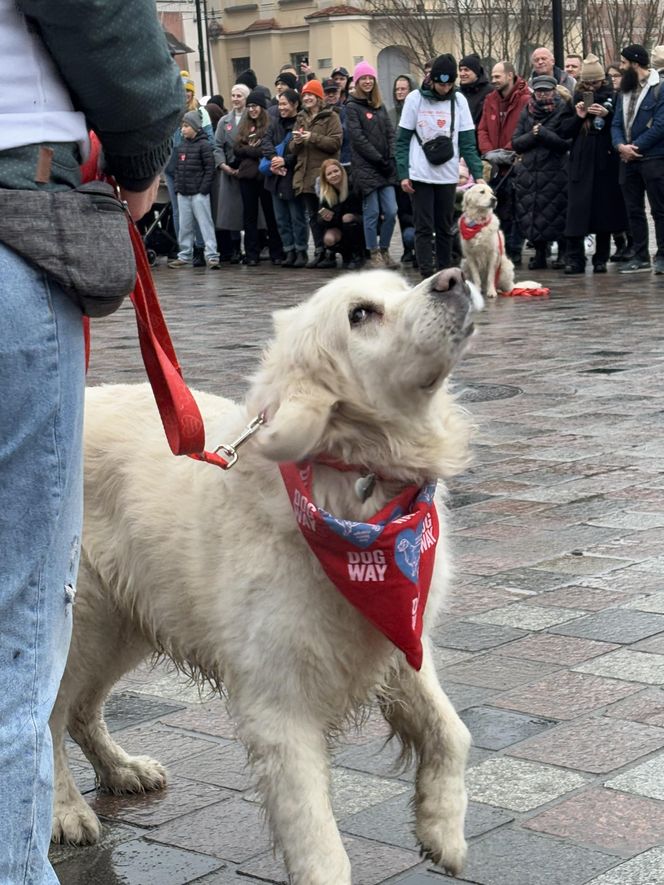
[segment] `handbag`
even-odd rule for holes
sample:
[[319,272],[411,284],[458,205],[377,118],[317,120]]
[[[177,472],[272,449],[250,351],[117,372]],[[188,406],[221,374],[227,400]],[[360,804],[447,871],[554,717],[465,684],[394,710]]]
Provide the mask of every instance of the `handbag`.
[[415,135],[428,162],[432,165],[441,165],[452,159],[454,155],[454,143],[453,139],[454,129],[456,100],[454,95],[452,95],[451,102],[451,113],[450,136],[440,135],[423,142],[416,130]]
[[[258,168],[259,172],[266,176],[272,176],[273,174],[271,170],[271,159],[264,157],[260,160]],[[287,146],[292,136],[292,132],[290,131],[286,133],[284,140],[275,147],[275,152],[277,156],[283,157]]]
[[0,189],[0,241],[55,280],[72,301],[89,317],[103,317],[115,311],[132,291],[136,277],[136,263],[128,228],[128,217],[125,207],[110,184],[100,181],[92,181],[66,191],[40,191]]

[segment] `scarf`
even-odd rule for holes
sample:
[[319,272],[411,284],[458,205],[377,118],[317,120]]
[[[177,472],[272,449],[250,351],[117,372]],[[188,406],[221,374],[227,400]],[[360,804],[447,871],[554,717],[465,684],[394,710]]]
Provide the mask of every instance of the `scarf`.
[[310,462],[280,464],[280,469],[300,530],[330,580],[341,594],[368,620],[406,655],[407,662],[416,670],[420,669],[423,655],[421,640],[424,613],[432,574],[439,531],[438,517],[433,501],[436,483],[431,482],[421,488],[410,485],[365,523],[336,518],[312,502],[312,466]]
[[538,99],[533,95],[529,100],[528,109],[529,114],[537,121],[544,119],[552,113],[561,99],[557,93],[553,92],[550,97]]
[[462,214],[459,220],[459,230],[463,239],[465,240],[469,240],[473,238],[485,227],[492,221],[490,216],[484,221],[469,223],[466,219],[465,215]]

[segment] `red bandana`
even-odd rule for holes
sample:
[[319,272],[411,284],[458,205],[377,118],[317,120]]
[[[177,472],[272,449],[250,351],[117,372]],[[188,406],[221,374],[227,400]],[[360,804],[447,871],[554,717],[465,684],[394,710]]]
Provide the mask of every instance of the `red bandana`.
[[471,225],[467,223],[465,215],[461,215],[459,222],[459,228],[461,235],[464,240],[468,240],[473,238],[485,227],[491,222],[491,217],[487,218],[484,222],[478,222]]
[[366,523],[339,519],[316,507],[311,498],[312,467],[309,462],[280,464],[281,473],[300,529],[328,577],[345,598],[404,653],[409,664],[418,671],[422,663],[422,622],[431,580],[439,531],[438,517],[433,501],[436,484],[432,482],[421,488],[409,486]]

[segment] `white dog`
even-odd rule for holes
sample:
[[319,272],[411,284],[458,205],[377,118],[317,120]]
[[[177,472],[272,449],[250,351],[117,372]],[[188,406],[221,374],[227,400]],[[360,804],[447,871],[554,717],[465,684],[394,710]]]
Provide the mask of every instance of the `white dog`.
[[511,292],[514,287],[514,266],[505,253],[505,243],[498,219],[494,212],[497,201],[490,187],[485,184],[477,184],[468,189],[464,194],[462,204],[463,213],[459,223],[462,252],[464,258],[463,269],[469,279],[488,297],[497,297],[497,291]]
[[[441,538],[425,616],[422,667],[416,672],[394,645],[354,608],[328,580],[301,533],[276,463],[312,459],[314,502],[342,520],[367,520],[408,484],[455,475],[468,463],[469,419],[446,390],[445,380],[473,331],[471,314],[481,300],[452,268],[410,289],[402,278],[384,270],[338,277],[300,306],[275,314],[276,334],[244,406],[207,394],[197,395],[210,439],[224,443],[234,438],[257,412],[265,411],[267,422],[241,451],[237,465],[229,471],[170,455],[148,385],[107,386],[89,390],[86,412],[85,527],[70,657],[51,722],[56,770],[53,840],[84,844],[99,838],[99,822],[74,785],[63,745],[67,728],[94,766],[100,787],[119,793],[161,789],[167,780],[162,765],[146,756],[130,757],[113,741],[103,720],[103,702],[116,680],[154,652],[228,690],[230,708],[250,756],[273,833],[294,885],[351,885],[350,865],[330,808],[327,737],[375,696],[403,747],[418,758],[415,803],[416,834],[425,854],[456,875],[464,863],[465,763],[470,735],[439,686],[426,633],[438,617],[451,567],[439,486],[436,504],[441,520]],[[361,495],[355,487],[362,470],[359,464],[376,474],[375,487]],[[325,455],[352,466],[345,471],[321,462]]]

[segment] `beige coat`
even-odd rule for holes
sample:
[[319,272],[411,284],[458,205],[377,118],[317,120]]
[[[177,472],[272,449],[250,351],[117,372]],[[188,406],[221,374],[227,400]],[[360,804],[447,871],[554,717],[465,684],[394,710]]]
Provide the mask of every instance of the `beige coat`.
[[315,193],[315,183],[320,173],[320,168],[323,161],[330,158],[339,159],[343,135],[342,127],[338,113],[331,109],[325,107],[311,118],[303,111],[297,117],[293,131],[303,128],[311,132],[311,137],[307,143],[296,144],[292,138],[287,149],[297,157],[293,180],[293,187],[296,195],[304,193]]

